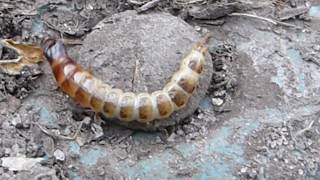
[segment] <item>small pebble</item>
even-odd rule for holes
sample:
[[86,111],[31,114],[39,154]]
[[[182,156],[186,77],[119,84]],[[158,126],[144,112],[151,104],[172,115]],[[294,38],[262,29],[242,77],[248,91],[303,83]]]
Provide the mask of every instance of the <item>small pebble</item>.
[[242,167],[244,168],[240,168],[242,169],[240,170],[242,174],[247,172],[247,167]]
[[210,32],[211,31],[206,28],[202,28],[202,33],[204,33],[205,34]]
[[212,98],[212,104],[216,106],[221,106],[224,102],[222,99],[218,98]]
[[297,8],[297,4],[296,0],[290,0],[289,2],[291,7],[295,8],[296,6]]
[[16,127],[20,125],[21,123],[22,125],[22,121],[20,117],[21,116],[14,116],[11,120],[11,124]]
[[184,131],[182,129],[178,129],[177,131],[177,135],[182,136],[184,135]]
[[176,134],[174,133],[172,133],[167,139],[168,142],[174,142],[176,137]]
[[125,150],[121,149],[119,149],[116,154],[117,156],[120,160],[124,160],[124,159],[128,158],[128,154]]
[[79,146],[83,146],[84,145],[86,141],[85,138],[79,136],[76,138],[76,142],[77,142]]
[[159,136],[157,136],[155,142],[158,144],[163,143],[163,142]]
[[98,139],[102,137],[104,134],[102,127],[100,125],[93,123],[91,126],[91,128],[94,133],[94,139]]
[[102,145],[106,145],[108,143],[104,140],[102,140],[98,142],[100,143],[98,144]]
[[203,119],[204,115],[205,114],[201,113],[199,115],[198,113],[198,118],[201,119]]
[[314,45],[313,48],[315,51],[320,51],[320,45]]
[[276,141],[272,141],[270,142],[270,146],[273,150],[277,145]]
[[12,152],[10,148],[5,148],[4,154],[6,155],[10,155],[11,151]]
[[2,122],[1,128],[4,129],[10,129],[10,123],[7,121],[3,121],[5,122]]
[[62,135],[67,136],[71,134],[71,132],[70,127],[69,129],[68,127],[64,129],[61,133]]
[[199,26],[195,26],[195,30],[198,32],[202,31],[201,30],[201,27]]
[[101,176],[105,175],[105,171],[104,167],[98,167],[97,170],[99,176]]
[[62,161],[66,160],[65,159],[65,155],[63,151],[59,149],[56,149],[54,152],[54,156],[57,160]]
[[82,122],[83,122],[83,125],[89,126],[91,122],[91,118],[87,116],[85,117],[84,118]]
[[18,144],[17,143],[15,144],[11,147],[12,152],[11,150],[11,154],[19,154],[20,148]]

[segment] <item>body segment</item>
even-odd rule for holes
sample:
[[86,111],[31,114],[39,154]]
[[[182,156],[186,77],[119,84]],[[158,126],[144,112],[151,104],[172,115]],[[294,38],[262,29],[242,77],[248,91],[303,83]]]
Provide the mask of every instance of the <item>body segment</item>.
[[60,40],[49,39],[45,39],[42,46],[46,57],[49,61],[58,86],[67,94],[82,106],[90,108],[96,112],[101,113],[108,118],[115,118],[125,122],[138,121],[143,123],[147,123],[156,119],[164,119],[169,117],[172,113],[185,107],[190,97],[195,92],[199,82],[199,78],[202,73],[205,62],[205,54],[208,50],[205,46],[210,36],[207,36],[195,44],[191,51],[182,61],[178,71],[174,74],[169,82],[161,90],[151,93],[143,93],[135,94],[131,92],[124,92],[119,89],[113,88],[109,85],[104,83],[85,70],[73,60],[69,57],[63,44]]

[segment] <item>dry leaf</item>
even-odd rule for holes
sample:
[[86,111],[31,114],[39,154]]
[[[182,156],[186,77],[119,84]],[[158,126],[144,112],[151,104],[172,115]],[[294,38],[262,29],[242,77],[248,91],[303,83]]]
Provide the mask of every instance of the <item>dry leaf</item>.
[[10,74],[11,75],[18,75],[20,74],[22,69],[26,66],[31,66],[38,63],[42,62],[44,58],[42,49],[34,45],[28,44],[20,44],[10,39],[5,39],[0,42],[6,47],[14,50],[18,53],[19,57],[15,59],[9,60],[0,60],[0,69],[6,73]]

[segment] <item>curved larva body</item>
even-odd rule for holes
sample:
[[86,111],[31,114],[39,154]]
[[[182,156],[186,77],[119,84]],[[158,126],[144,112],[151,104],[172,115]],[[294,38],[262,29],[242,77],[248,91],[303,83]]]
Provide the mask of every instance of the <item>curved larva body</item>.
[[156,91],[150,94],[144,93],[135,94],[131,92],[124,92],[119,89],[113,88],[95,77],[85,70],[73,60],[69,57],[62,42],[51,39],[46,39],[43,44],[44,53],[51,65],[53,73],[59,87],[67,94],[82,106],[90,108],[97,112],[101,113],[108,118],[114,118],[128,122],[136,120],[142,122],[147,123],[156,119],[164,119],[169,117],[172,113],[181,109],[187,104],[188,100],[197,88],[200,76],[202,72],[205,61],[205,54],[207,50],[204,46],[210,36],[207,36],[194,46],[190,53],[182,61],[179,70],[175,72],[170,81],[166,84],[162,90]]

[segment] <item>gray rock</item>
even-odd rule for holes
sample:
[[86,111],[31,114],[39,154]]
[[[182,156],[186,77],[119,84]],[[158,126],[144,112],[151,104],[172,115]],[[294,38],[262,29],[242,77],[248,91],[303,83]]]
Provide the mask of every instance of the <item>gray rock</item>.
[[42,158],[35,158],[17,157],[5,157],[1,158],[1,160],[2,163],[1,166],[5,167],[12,171],[23,171],[29,170],[38,163],[44,159]]
[[[155,13],[138,15],[135,11],[127,11],[122,13],[117,14],[110,18],[104,20],[95,27],[93,32],[88,35],[84,41],[83,45],[78,53],[73,53],[72,56],[81,64],[85,67],[92,69],[95,76],[103,80],[104,82],[126,91],[141,92],[151,92],[162,89],[173,74],[179,67],[181,61],[190,51],[194,43],[200,39],[199,35],[190,25],[178,18],[166,13]],[[191,115],[197,109],[200,99],[203,98],[209,86],[212,74],[212,63],[210,55],[208,55],[204,73],[201,78],[199,87],[196,94],[190,100],[186,108],[174,114],[166,120],[157,120],[147,125],[136,122],[128,123],[114,121],[131,128],[149,130],[154,130],[166,126],[172,125]]]

